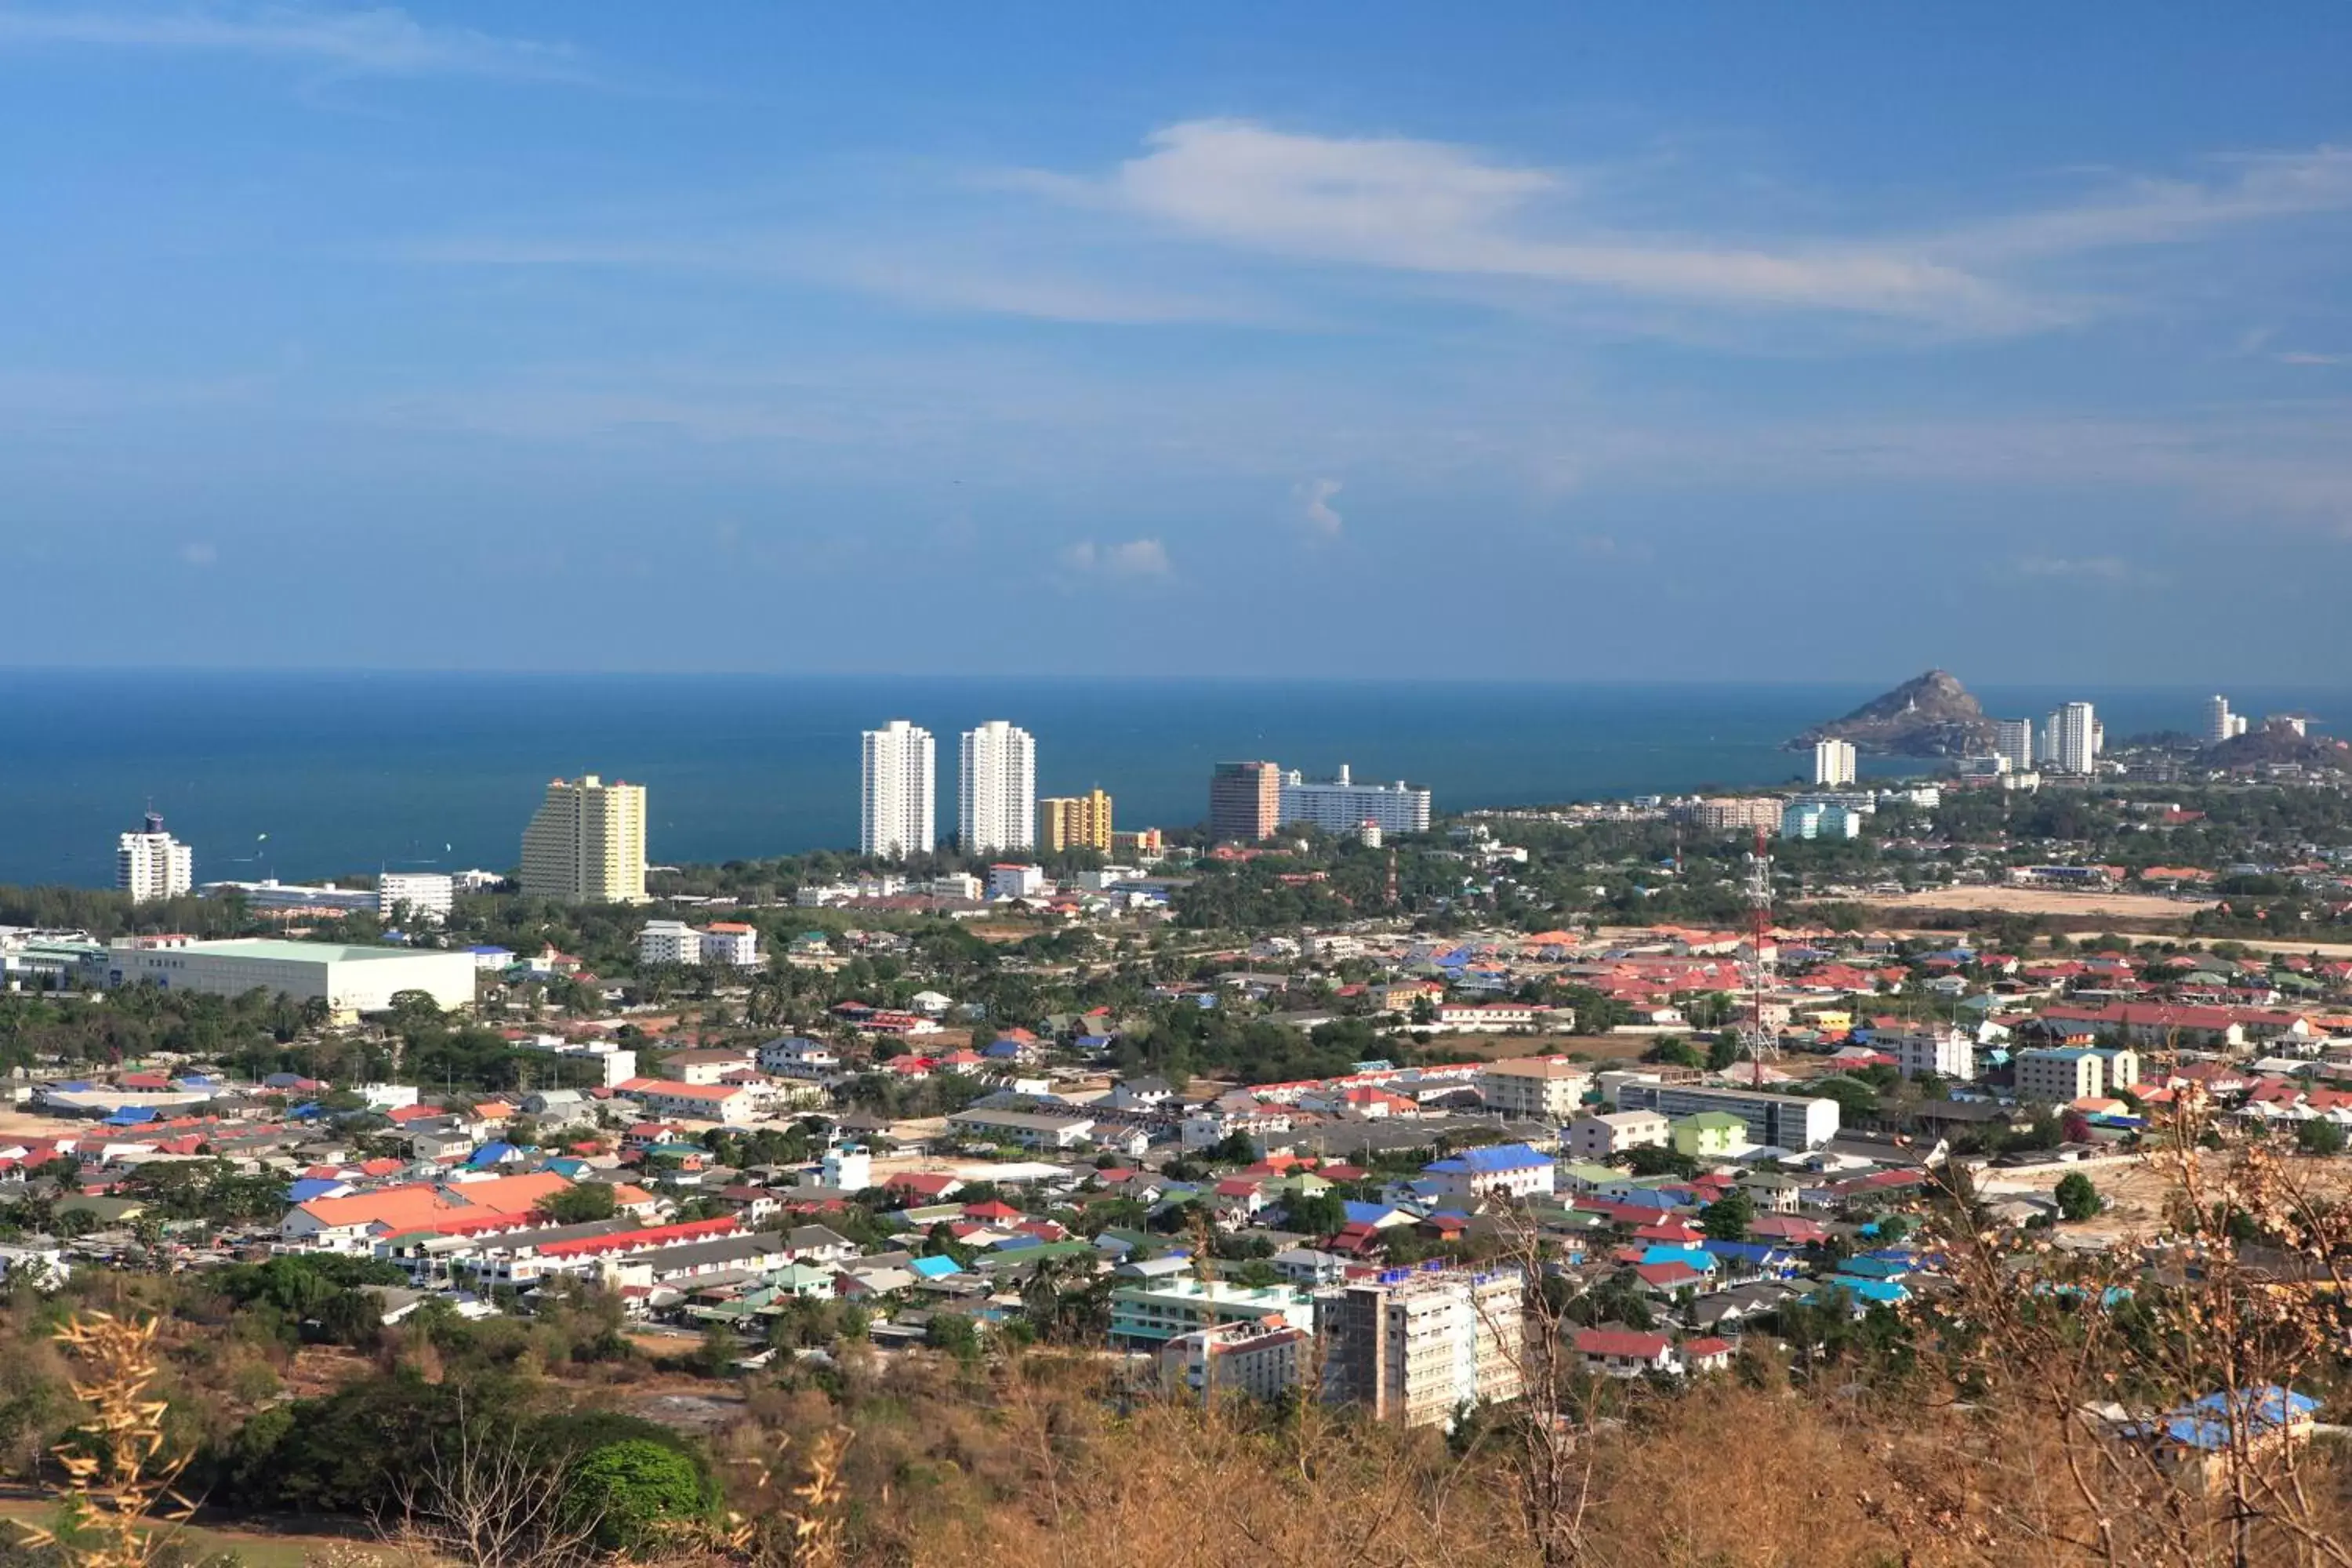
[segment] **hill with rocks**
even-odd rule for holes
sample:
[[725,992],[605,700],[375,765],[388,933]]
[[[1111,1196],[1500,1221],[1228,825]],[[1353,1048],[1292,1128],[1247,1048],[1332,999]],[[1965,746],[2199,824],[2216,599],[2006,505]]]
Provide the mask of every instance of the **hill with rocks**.
[[2220,769],[2251,769],[2282,765],[2342,771],[2352,770],[2352,753],[2343,741],[2297,733],[2291,724],[2275,721],[2202,750],[2198,760],[2206,766]]
[[1996,731],[1976,698],[1954,677],[1942,669],[1932,669],[1865,703],[1842,718],[1815,726],[1789,742],[1790,750],[1806,750],[1822,739],[1844,739],[1864,753],[1916,757],[1953,757],[1987,752],[1991,749]]

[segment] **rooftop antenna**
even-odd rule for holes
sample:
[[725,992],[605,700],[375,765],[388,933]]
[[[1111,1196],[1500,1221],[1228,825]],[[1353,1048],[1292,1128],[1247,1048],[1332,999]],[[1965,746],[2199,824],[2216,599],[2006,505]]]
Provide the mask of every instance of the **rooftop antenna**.
[[1778,1034],[1766,1025],[1766,1000],[1773,981],[1773,962],[1767,955],[1772,901],[1771,864],[1766,829],[1759,824],[1755,830],[1753,848],[1747,858],[1745,895],[1750,916],[1750,949],[1747,967],[1749,1007],[1747,1027],[1741,1032],[1740,1049],[1749,1061],[1753,1087],[1762,1088],[1764,1061],[1780,1056]]

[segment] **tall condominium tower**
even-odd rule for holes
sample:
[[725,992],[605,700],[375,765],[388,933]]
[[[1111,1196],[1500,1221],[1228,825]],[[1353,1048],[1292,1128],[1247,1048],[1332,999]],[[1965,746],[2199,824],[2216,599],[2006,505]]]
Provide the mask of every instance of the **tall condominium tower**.
[[2033,721],[2026,720],[1995,720],[1995,752],[2009,761],[2013,771],[2023,772],[2029,770],[2036,761]]
[[121,833],[118,839],[117,889],[137,902],[166,899],[189,893],[193,885],[192,850],[165,831],[163,816],[149,811],[141,830]]
[[596,774],[584,774],[576,781],[551,780],[544,799],[522,837],[520,887],[526,895],[577,903],[633,903],[646,900],[646,798],[645,787],[618,781],[607,784]]
[[1075,848],[1092,848],[1108,855],[1112,838],[1112,799],[1107,793],[1097,788],[1082,796],[1045,798],[1038,801],[1036,847],[1042,853],[1057,853]]
[[1036,814],[1034,785],[1034,742],[1029,732],[1004,721],[990,721],[961,735],[960,779],[960,843],[966,853],[985,854],[1030,849],[1033,846]]
[[1254,844],[1273,835],[1280,824],[1282,772],[1272,761],[1220,763],[1215,765],[1211,781],[1209,823],[1212,839]]
[[2207,720],[2204,737],[2208,744],[2220,744],[2231,739],[2246,734],[2249,728],[2249,717],[2232,711],[2226,697],[2217,694],[2210,699],[2207,707]]
[[2093,704],[2086,701],[2069,702],[2051,716],[2054,763],[2059,772],[2088,775],[2095,771],[2100,738]]
[[1833,788],[1853,784],[1856,778],[1856,751],[1851,742],[1837,739],[1827,739],[1817,742],[1813,750],[1813,783],[1818,787]]
[[931,733],[903,720],[892,720],[883,730],[864,731],[860,847],[862,854],[894,858],[931,853],[936,848],[935,745]]

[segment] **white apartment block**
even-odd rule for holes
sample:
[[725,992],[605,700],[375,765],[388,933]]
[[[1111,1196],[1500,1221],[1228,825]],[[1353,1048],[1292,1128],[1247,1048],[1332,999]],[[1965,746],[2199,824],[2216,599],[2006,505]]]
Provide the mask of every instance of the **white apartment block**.
[[681,964],[724,966],[742,969],[758,968],[762,962],[755,928],[743,922],[717,922],[700,930],[676,920],[649,921],[638,934],[638,960],[646,965]]
[[1667,1117],[1654,1111],[1623,1110],[1578,1115],[1566,1127],[1566,1142],[1570,1157],[1581,1161],[1605,1163],[1639,1147],[1666,1147],[1671,1141],[1671,1124]]
[[1449,1425],[1465,1406],[1513,1400],[1522,1393],[1524,1279],[1515,1267],[1485,1271],[1394,1268],[1318,1299],[1317,1319],[1330,1337],[1323,1387],[1326,1400],[1361,1407],[1373,1417],[1415,1426]]
[[1006,863],[991,866],[986,885],[987,896],[992,899],[1024,899],[1042,896],[1047,889],[1047,881],[1041,868],[1030,864]]
[[756,928],[745,922],[714,922],[701,931],[702,961],[705,964],[746,969],[759,968],[762,962]]
[[1352,782],[1349,767],[1343,764],[1333,781],[1308,781],[1296,769],[1284,775],[1278,790],[1277,820],[1282,825],[1302,824],[1332,833],[1355,834],[1368,822],[1386,833],[1424,833],[1429,830],[1432,795],[1429,790],[1412,788],[1402,780],[1391,784],[1361,784]]
[[2014,1089],[2021,1102],[2065,1105],[2078,1099],[2101,1096],[2106,1092],[2105,1059],[2101,1052],[2085,1047],[2023,1049],[2015,1058]]
[[985,854],[1030,849],[1034,845],[1036,821],[1034,742],[1029,732],[1004,721],[990,721],[961,735],[960,778],[960,846],[967,854]]
[[702,960],[702,941],[700,932],[682,921],[672,920],[650,921],[640,931],[638,939],[638,961],[645,965],[670,965],[698,964]]
[[1800,839],[1859,839],[1865,813],[1852,806],[1794,800],[1782,809],[1779,831],[1782,837]]
[[884,729],[863,732],[860,845],[861,854],[893,858],[930,854],[936,848],[935,745],[931,733],[903,720],[891,720]]
[[1927,1027],[1888,1036],[1874,1036],[1874,1043],[1895,1057],[1897,1068],[1906,1079],[1930,1075],[1954,1081],[1972,1081],[1976,1076],[1976,1047],[1968,1035],[1955,1027]]
[[392,921],[404,906],[412,921],[445,921],[453,911],[456,888],[455,878],[443,873],[384,872],[378,878],[377,911],[382,920]]
[[1852,784],[1857,777],[1857,756],[1855,747],[1849,742],[1838,739],[1818,741],[1813,749],[1813,782],[1816,786],[1832,788]]
[[1575,1114],[1592,1081],[1587,1068],[1559,1058],[1530,1058],[1496,1061],[1481,1069],[1477,1080],[1480,1096],[1486,1108],[1510,1117],[1563,1122]]
[[161,814],[151,812],[145,815],[142,829],[119,835],[116,889],[128,895],[134,903],[157,900],[188,894],[193,887],[192,850],[166,832]]
[[2032,768],[2037,759],[2032,721],[2022,720],[1999,720],[1994,722],[1994,752],[2008,760],[2011,772],[2022,772]]

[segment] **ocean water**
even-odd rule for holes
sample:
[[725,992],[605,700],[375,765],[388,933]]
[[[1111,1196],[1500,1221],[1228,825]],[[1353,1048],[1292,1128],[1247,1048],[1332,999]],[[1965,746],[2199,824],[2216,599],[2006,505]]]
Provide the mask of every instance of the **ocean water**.
[[[1039,794],[1108,789],[1120,827],[1195,825],[1205,816],[1207,774],[1215,760],[1265,757],[1322,777],[1347,763],[1359,781],[1405,779],[1432,788],[1440,811],[1783,782],[1805,763],[1780,747],[1790,734],[1856,706],[1882,688],[1840,685],[1597,685],[1443,682],[1271,682],[371,673],[90,672],[0,671],[0,881],[109,885],[114,837],[152,806],[195,852],[197,880],[320,878],[384,868],[509,868],[547,779],[589,771],[648,785],[650,853],[656,861],[711,861],[856,845],[860,730],[905,716],[939,737],[940,830],[953,831],[956,734],[983,719],[1009,718],[1037,736]],[[2042,713],[2069,697],[2095,700],[2111,735],[2200,725],[2204,691],[1989,689],[1979,693],[1994,714]],[[2233,689],[2240,710],[2352,714],[2352,698],[2310,691]]]

